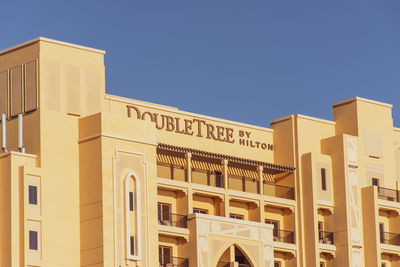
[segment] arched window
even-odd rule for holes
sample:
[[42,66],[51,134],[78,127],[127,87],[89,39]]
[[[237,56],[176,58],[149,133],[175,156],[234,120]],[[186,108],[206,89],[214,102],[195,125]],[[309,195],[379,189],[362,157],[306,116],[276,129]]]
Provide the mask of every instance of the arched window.
[[126,248],[127,258],[133,260],[140,260],[141,250],[140,246],[141,242],[140,219],[140,185],[139,181],[136,176],[133,172],[129,172],[125,180],[125,207],[126,229]]

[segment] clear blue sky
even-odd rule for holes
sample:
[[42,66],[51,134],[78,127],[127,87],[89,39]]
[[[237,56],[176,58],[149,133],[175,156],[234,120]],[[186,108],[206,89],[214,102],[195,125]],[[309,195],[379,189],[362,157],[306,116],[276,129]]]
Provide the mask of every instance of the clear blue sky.
[[173,106],[189,111],[269,127],[269,120],[297,113],[328,119],[332,119],[331,103],[355,96],[359,96],[394,104],[393,115],[396,127],[400,125],[400,0],[348,0],[344,1],[312,0],[305,1],[265,0],[186,0],[178,1],[170,0],[88,1],[3,1],[1,8],[0,50],[40,36],[106,50],[106,91],[111,94]]

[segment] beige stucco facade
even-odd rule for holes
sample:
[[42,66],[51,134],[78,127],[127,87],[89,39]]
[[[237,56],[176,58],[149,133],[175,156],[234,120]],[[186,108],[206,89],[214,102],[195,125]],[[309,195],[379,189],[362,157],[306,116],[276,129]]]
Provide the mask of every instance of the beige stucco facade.
[[[400,129],[393,127],[391,105],[357,97],[333,104],[333,120],[329,121],[302,115],[292,115],[271,121],[271,129],[186,112],[175,108],[106,94],[105,85],[104,51],[43,38],[39,38],[0,52],[0,113],[5,115],[5,142],[0,155],[0,266],[147,267],[212,267],[240,266],[267,267],[400,266],[400,202],[398,188],[400,176]],[[22,148],[18,142],[19,128],[18,114],[22,114]]]

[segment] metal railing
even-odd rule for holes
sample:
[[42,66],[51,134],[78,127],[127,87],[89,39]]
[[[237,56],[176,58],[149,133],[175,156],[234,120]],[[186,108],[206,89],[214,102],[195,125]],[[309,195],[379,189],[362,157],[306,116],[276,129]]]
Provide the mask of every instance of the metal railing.
[[253,179],[246,177],[242,177],[233,175],[229,175],[228,177],[229,189],[240,191],[244,192],[255,193],[259,194],[259,181],[255,179]]
[[277,229],[273,229],[273,239],[275,242],[279,242],[293,244],[295,243],[294,233],[293,231],[289,231]]
[[378,187],[378,198],[384,200],[399,202],[399,191],[394,189],[390,189],[381,187]]
[[158,177],[172,180],[183,181],[187,182],[187,176],[188,178],[187,170],[185,167],[176,165],[162,163],[158,162],[157,165],[157,175]]
[[160,225],[172,226],[177,227],[183,228],[187,228],[187,216],[185,215],[176,214],[172,213],[167,213],[160,214],[159,212],[158,216],[158,220]]
[[266,195],[281,198],[289,199],[294,200],[295,198],[295,189],[292,187],[285,186],[264,182],[263,186],[264,195]]
[[393,233],[387,232],[380,232],[380,243],[385,244],[393,245],[398,246],[400,246],[400,234]]
[[198,169],[193,168],[191,172],[191,178],[193,183],[201,184],[211,186],[222,188],[224,187],[224,176],[220,173],[214,171]]
[[188,260],[187,258],[173,257],[165,255],[160,255],[159,258],[159,267],[189,267]]
[[323,231],[319,231],[318,233],[319,237],[319,243],[328,244],[334,244],[334,233],[332,232]]

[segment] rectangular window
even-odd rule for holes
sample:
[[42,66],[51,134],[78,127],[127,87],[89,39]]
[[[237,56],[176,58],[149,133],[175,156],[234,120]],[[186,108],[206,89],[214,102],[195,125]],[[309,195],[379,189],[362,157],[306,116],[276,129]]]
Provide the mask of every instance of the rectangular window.
[[320,267],[325,267],[325,262],[320,262]]
[[208,210],[199,208],[193,208],[193,213],[195,213],[208,214]]
[[326,189],[326,170],[325,168],[321,168],[321,184],[322,190],[326,191],[327,187]]
[[129,192],[129,209],[130,211],[134,211],[134,194],[133,192]]
[[172,263],[171,255],[173,255],[172,252],[172,247],[159,246],[159,262],[161,266],[168,266],[166,265]]
[[265,223],[272,224],[274,226],[273,233],[274,241],[279,241],[279,233],[280,225],[279,221],[267,219],[265,219]]
[[29,231],[29,249],[32,250],[38,250],[38,232],[34,231]]
[[218,187],[222,188],[223,186],[223,177],[221,172],[217,171],[216,173],[215,171],[216,183],[216,187]]
[[381,243],[385,243],[384,230],[384,225],[383,223],[379,223],[380,240]]
[[323,234],[324,228],[323,223],[322,221],[318,221],[318,229],[319,239],[321,243],[321,240],[323,240]]
[[29,200],[29,204],[36,205],[37,205],[37,186],[29,185],[28,189],[29,193],[29,197],[28,195]]
[[134,236],[130,236],[130,253],[133,257],[135,254],[135,238]]
[[374,186],[378,186],[379,188],[379,179],[377,178],[372,178],[372,185]]
[[274,267],[281,267],[281,262],[275,261],[274,263]]
[[171,226],[171,206],[170,204],[162,203],[158,203],[158,214],[159,224]]
[[230,218],[243,220],[244,218],[244,216],[243,215],[230,213]]

